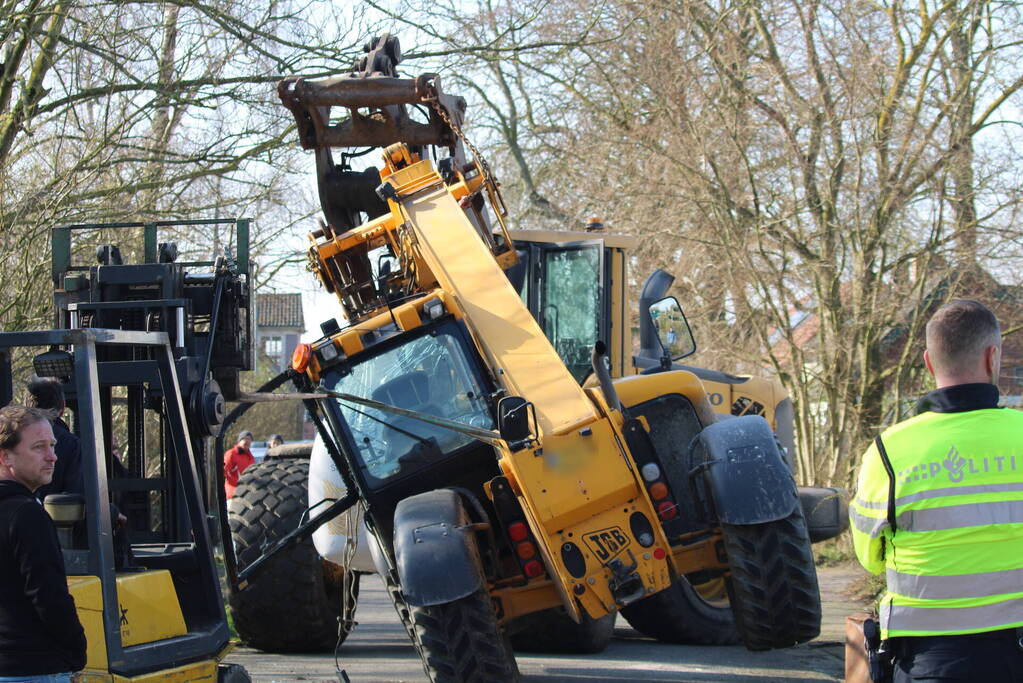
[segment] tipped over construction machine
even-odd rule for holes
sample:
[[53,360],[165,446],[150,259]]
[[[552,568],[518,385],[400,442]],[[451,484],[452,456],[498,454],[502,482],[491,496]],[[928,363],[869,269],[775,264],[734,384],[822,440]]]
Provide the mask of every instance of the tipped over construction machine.
[[[741,402],[741,416],[720,419],[699,376],[672,365],[696,346],[675,298],[645,301],[644,347],[653,360],[626,361],[624,288],[600,286],[602,281],[624,282],[624,247],[612,236],[589,235],[585,245],[506,230],[506,211],[493,171],[463,133],[465,100],[444,93],[437,74],[398,78],[398,40],[386,35],[371,42],[357,72],[326,80],[285,79],[278,95],[295,117],[302,146],[314,152],[325,224],[311,235],[310,265],[326,289],[338,297],[346,322],[324,321],[320,340],[297,348],[290,371],[263,388],[269,391],[291,382],[316,425],[319,439],[310,461],[273,456],[244,472],[228,514],[237,557],[227,552],[235,621],[243,638],[271,650],[316,649],[351,629],[359,571],[379,573],[431,681],[507,681],[516,679],[515,647],[598,651],[607,642],[618,610],[642,633],[668,642],[742,642],[756,650],[790,646],[816,637],[822,616],[810,541],[841,530],[841,501],[829,490],[797,490],[790,465],[767,419]],[[584,267],[570,273],[596,288],[567,288],[558,265],[585,249],[597,278]],[[353,170],[349,161],[376,148],[382,153],[382,167]],[[768,393],[759,410],[775,422],[785,395]],[[321,559],[308,542],[317,533]],[[576,319],[585,334],[569,331]]]

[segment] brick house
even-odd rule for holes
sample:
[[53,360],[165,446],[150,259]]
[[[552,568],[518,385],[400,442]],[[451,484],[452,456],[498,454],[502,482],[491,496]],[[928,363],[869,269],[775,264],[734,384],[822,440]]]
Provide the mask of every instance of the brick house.
[[306,328],[302,305],[302,295],[298,293],[262,293],[257,295],[255,337],[257,354],[269,358],[276,370],[280,371],[288,366],[293,352]]

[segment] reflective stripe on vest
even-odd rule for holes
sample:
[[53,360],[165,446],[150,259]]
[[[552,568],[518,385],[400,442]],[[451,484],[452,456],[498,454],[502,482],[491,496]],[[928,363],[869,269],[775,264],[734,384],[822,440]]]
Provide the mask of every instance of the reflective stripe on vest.
[[[921,532],[958,529],[988,525],[1013,524],[1023,524],[1023,500],[972,503],[938,508],[910,510],[897,515],[898,531],[913,532]],[[852,508],[850,512],[850,519],[857,529],[872,537],[878,537],[888,526],[888,519],[866,516]]]
[[[953,487],[934,489],[904,496],[895,499],[896,508],[916,501],[953,496],[958,496],[994,493],[1023,492],[1023,482],[1019,483],[1010,483]],[[854,502],[861,507],[868,509],[887,509],[887,501],[868,501],[857,497]]]
[[882,616],[888,630],[898,633],[909,632],[946,632],[952,630],[962,633],[974,631],[983,631],[1014,627],[1023,623],[1023,598],[1017,598],[992,604],[966,607],[911,607],[903,605],[886,603],[882,610]]
[[888,568],[886,572],[886,581],[888,591],[899,595],[918,599],[939,600],[966,598],[977,598],[1023,592],[1023,569],[970,574],[939,576],[922,576],[903,573]]

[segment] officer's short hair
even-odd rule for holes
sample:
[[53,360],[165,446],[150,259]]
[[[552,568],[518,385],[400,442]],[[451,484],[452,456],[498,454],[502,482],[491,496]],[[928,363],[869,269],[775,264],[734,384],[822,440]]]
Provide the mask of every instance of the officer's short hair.
[[28,394],[27,406],[46,410],[57,411],[65,406],[65,397],[61,383],[57,379],[48,377],[42,378],[36,377],[27,384]]
[[17,447],[21,440],[22,431],[33,424],[40,422],[48,422],[53,418],[53,414],[49,411],[34,407],[15,405],[9,405],[0,409],[0,449],[12,449]]
[[995,316],[988,308],[978,301],[958,298],[939,308],[931,318],[926,327],[926,342],[933,364],[946,371],[966,367],[974,363],[989,346],[1000,344],[1000,326]]

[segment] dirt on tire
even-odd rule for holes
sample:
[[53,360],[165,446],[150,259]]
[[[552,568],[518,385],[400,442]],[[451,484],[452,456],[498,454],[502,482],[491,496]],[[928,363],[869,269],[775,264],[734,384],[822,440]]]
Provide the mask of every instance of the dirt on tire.
[[489,595],[484,588],[465,597],[442,605],[411,608],[410,615],[415,634],[417,648],[423,658],[428,675],[433,683],[508,683],[520,680],[509,640],[498,626]]

